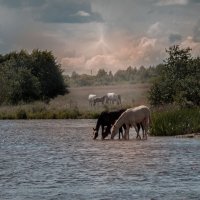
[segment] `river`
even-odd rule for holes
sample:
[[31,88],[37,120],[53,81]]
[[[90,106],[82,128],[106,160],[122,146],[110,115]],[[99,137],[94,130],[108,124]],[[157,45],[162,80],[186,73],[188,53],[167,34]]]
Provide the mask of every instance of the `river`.
[[83,199],[99,200],[112,199],[117,200],[140,199],[151,200],[200,199],[200,140],[188,138],[162,137],[149,137],[148,140],[142,141],[136,140],[133,132],[130,141],[114,140],[108,140],[101,141],[100,137],[96,141],[92,140],[92,127],[95,126],[96,120],[6,120],[0,122],[0,200],[50,200]]

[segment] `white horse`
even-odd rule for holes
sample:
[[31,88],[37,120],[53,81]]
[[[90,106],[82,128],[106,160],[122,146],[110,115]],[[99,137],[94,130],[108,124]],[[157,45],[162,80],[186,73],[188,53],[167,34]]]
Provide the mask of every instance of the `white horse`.
[[96,97],[96,95],[94,94],[89,94],[88,98],[89,104],[89,106],[94,106],[94,100]]
[[121,96],[114,93],[107,93],[107,103],[114,104],[116,102],[118,105],[121,104]]
[[111,138],[112,140],[117,133],[120,127],[124,124],[126,125],[125,138],[129,137],[129,130],[132,125],[135,129],[138,136],[139,134],[139,130],[137,126],[138,123],[142,123],[143,128],[143,139],[147,139],[147,133],[149,126],[150,120],[150,111],[148,107],[143,105],[137,107],[128,109],[123,113],[121,115],[115,123],[112,128],[111,133]]

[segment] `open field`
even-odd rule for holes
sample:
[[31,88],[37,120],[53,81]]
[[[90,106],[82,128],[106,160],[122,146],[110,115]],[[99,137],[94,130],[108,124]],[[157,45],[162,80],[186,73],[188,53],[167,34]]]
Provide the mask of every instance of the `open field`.
[[[51,101],[47,104],[43,102],[36,102],[29,104],[23,104],[15,106],[0,106],[0,119],[50,119],[83,118],[96,118],[100,112],[106,109],[108,110],[118,109],[122,107],[129,107],[136,106],[142,104],[147,104],[147,92],[150,86],[146,84],[126,84],[124,85],[101,86],[87,87],[81,87],[69,88],[70,93],[63,96],[59,96]],[[88,94],[95,94],[98,96],[102,96],[109,92],[114,92],[121,95],[122,102],[122,106],[118,105],[105,105],[100,104],[95,107],[90,107],[88,101]]]
[[[56,108],[62,107],[62,106],[71,108],[76,106],[81,110],[87,110],[92,108],[90,107],[89,106],[88,99],[88,95],[91,94],[95,94],[100,97],[108,93],[109,92],[114,92],[121,95],[122,102],[122,106],[125,107],[133,106],[143,104],[147,104],[147,92],[149,88],[149,84],[125,84],[123,85],[99,86],[87,87],[81,87],[69,88],[70,93],[64,96],[60,96],[56,98],[50,102],[50,105]],[[100,110],[104,107],[100,104],[96,105],[95,109]]]

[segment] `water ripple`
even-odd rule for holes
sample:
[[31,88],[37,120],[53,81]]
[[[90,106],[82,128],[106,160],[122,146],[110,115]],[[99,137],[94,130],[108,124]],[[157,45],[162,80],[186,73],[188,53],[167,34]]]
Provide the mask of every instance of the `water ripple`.
[[131,132],[131,141],[108,140],[101,141],[100,139],[95,141],[91,139],[92,129],[95,125],[96,120],[26,120],[28,121],[19,120],[17,121],[0,121],[1,128],[0,133],[0,199],[13,199],[17,200],[28,199],[40,200],[69,199],[92,199],[96,200],[115,199],[149,199],[153,200],[168,199],[199,199],[200,193],[199,187],[200,179],[200,140],[177,138],[150,137],[147,141],[141,141],[135,140],[135,133]]

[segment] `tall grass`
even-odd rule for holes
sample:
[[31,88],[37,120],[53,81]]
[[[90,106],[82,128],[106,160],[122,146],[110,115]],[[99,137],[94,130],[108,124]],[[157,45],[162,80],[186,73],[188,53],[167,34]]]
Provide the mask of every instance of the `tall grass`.
[[152,113],[152,121],[151,125],[150,134],[156,136],[171,136],[185,134],[199,132],[200,130],[200,108],[183,108],[185,109],[173,108],[175,109],[171,109],[163,111],[157,111]]
[[96,109],[89,109],[91,110],[85,109],[81,109],[77,106],[70,107],[68,106],[64,106],[56,107],[52,105],[48,105],[44,103],[40,102],[34,102],[36,103],[14,106],[4,106],[0,107],[0,119],[66,119],[91,118],[97,118],[99,114],[100,110]]

